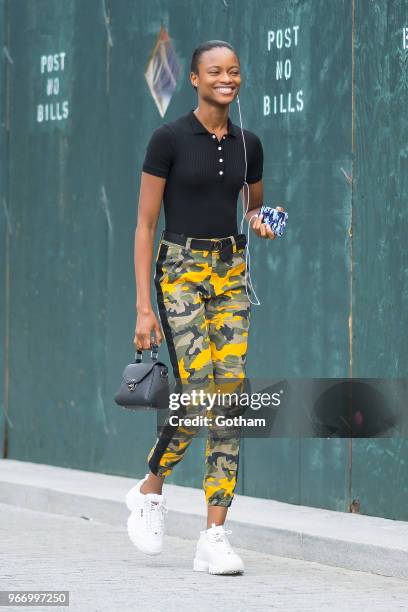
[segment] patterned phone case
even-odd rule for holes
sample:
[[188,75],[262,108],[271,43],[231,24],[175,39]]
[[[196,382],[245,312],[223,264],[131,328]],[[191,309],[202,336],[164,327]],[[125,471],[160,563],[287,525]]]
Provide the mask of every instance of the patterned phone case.
[[277,211],[275,208],[270,207],[266,205],[262,205],[261,209],[259,214],[263,216],[262,222],[268,224],[276,235],[280,236],[284,233],[286,226],[286,222],[288,218],[288,213],[286,212]]

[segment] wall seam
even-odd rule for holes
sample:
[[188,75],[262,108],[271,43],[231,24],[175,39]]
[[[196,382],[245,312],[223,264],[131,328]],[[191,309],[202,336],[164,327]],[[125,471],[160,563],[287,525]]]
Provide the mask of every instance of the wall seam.
[[[354,196],[354,182],[355,178],[354,174],[355,164],[355,0],[352,0],[352,47],[351,52],[352,68],[351,91],[352,102],[351,117],[351,139],[352,149],[351,172],[351,203],[349,232],[350,246],[350,292],[349,296],[350,300],[349,309],[348,331],[349,337],[349,378],[352,379],[353,375],[353,281],[353,275],[354,271],[353,260],[354,254],[353,250]],[[351,512],[352,496],[352,478],[353,456],[353,439],[349,437],[349,456],[348,501],[348,511]],[[350,401],[350,411],[352,405]]]

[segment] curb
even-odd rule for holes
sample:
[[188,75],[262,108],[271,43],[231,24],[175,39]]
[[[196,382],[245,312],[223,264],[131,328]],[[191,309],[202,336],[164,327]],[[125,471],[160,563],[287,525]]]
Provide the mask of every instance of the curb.
[[[232,541],[235,546],[274,555],[320,563],[327,565],[399,578],[408,579],[408,522],[333,511],[244,496],[237,494],[229,511],[227,527],[233,531]],[[126,520],[129,514],[124,501],[126,493],[135,483],[137,479],[34,463],[5,459],[0,461],[0,502],[13,506],[93,520],[126,527]],[[205,529],[205,502],[203,492],[197,489],[175,485],[165,485],[164,491],[167,501],[166,534],[196,540],[200,530]]]

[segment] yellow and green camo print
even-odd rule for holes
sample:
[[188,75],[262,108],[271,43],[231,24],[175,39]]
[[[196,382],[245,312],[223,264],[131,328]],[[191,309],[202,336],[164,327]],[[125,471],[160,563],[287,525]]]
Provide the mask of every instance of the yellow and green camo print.
[[[219,251],[196,250],[167,241],[161,238],[156,260],[155,281],[158,311],[166,340],[175,379],[179,384],[178,389],[183,392],[201,388],[206,392],[220,390],[230,392],[245,378],[245,369],[251,304],[246,293],[244,247],[237,249],[235,243],[232,254],[226,262],[221,259]],[[206,469],[203,483],[207,504],[229,506],[232,502],[238,471],[240,428],[209,426],[205,453]],[[175,412],[171,411],[154,446],[148,456],[149,469],[158,476],[167,476],[181,459],[199,428],[170,424],[169,419]],[[198,414],[214,416],[215,408],[209,412],[204,405],[198,406],[190,405],[180,409],[176,413],[191,416]],[[220,408],[229,416],[234,413],[235,406]]]

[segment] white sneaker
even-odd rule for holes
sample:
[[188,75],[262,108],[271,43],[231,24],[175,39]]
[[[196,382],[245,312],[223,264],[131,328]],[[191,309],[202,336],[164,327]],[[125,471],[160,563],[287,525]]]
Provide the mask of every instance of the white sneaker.
[[193,567],[195,571],[200,571],[207,572],[211,574],[232,574],[243,573],[244,569],[244,564],[241,558],[233,550],[227,538],[227,534],[231,534],[231,531],[224,530],[223,526],[217,526],[213,523],[211,528],[200,532],[200,537],[197,546]]
[[164,528],[164,515],[167,511],[164,495],[154,494],[144,494],[140,492],[141,485],[147,480],[148,474],[139,483],[130,489],[126,496],[126,504],[131,513],[127,521],[127,528],[129,537],[134,544],[140,551],[150,555],[156,555],[161,553],[163,544]]

